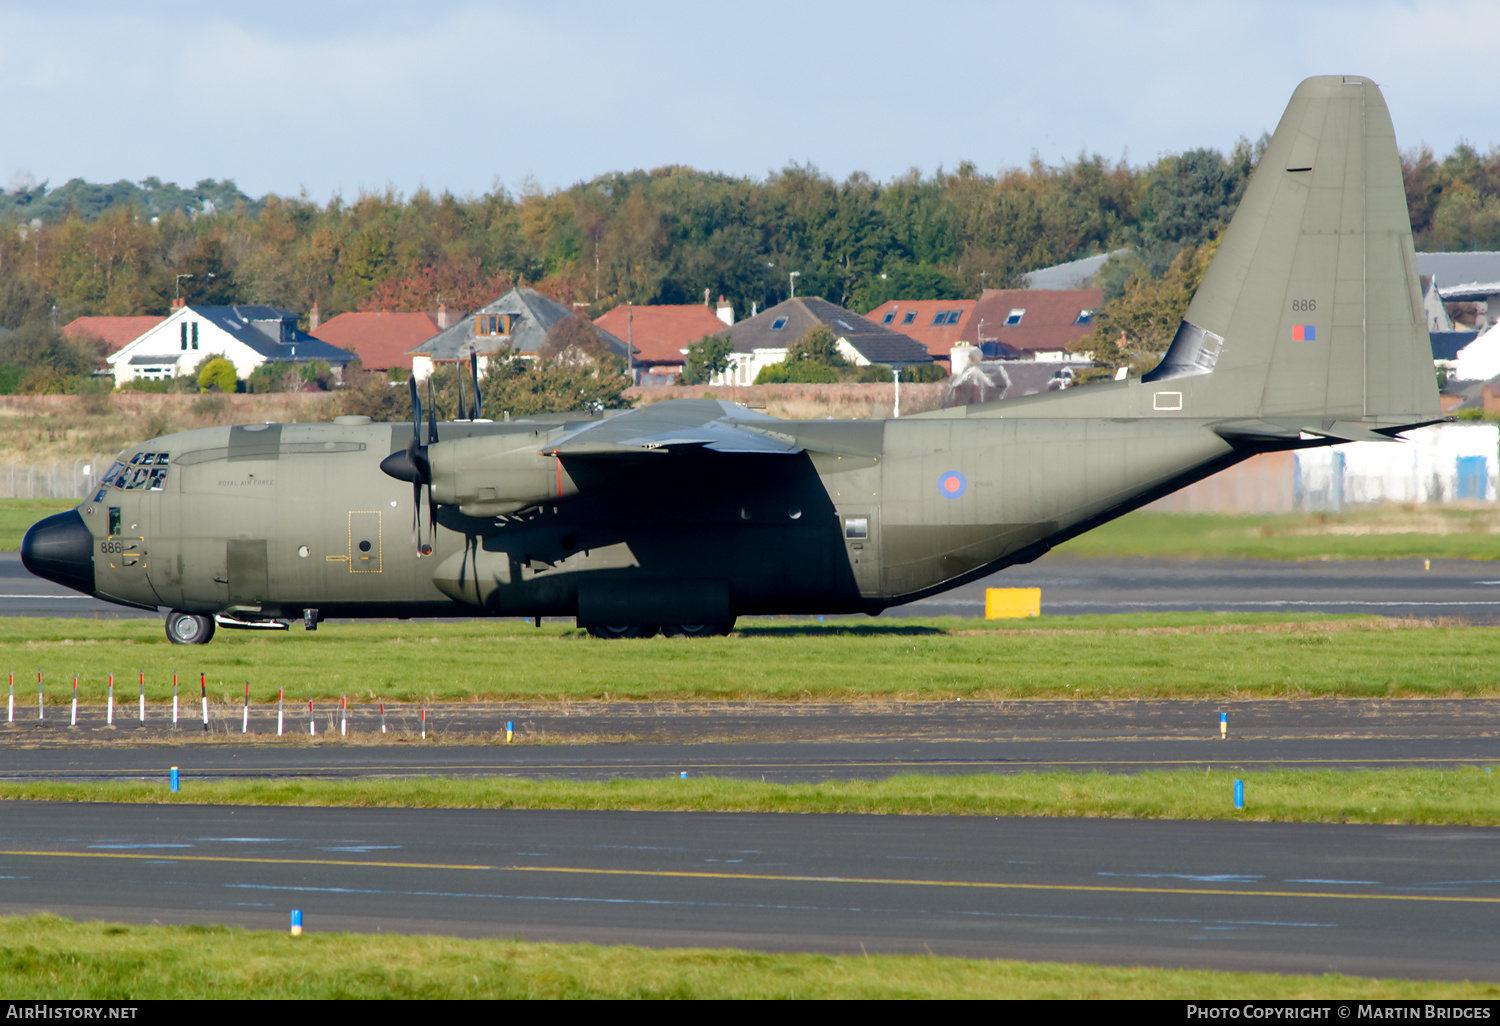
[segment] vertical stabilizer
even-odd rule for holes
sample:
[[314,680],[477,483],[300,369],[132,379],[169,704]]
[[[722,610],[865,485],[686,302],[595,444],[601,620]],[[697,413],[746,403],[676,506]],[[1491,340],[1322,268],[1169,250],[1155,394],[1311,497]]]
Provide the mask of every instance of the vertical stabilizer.
[[1327,76],[1308,79],[1298,87],[1248,185],[1242,201],[1162,363],[1142,380],[1180,383],[1184,394],[1184,415],[1300,419],[1387,424],[1431,422],[1440,412],[1396,141],[1388,110],[1376,85],[1361,76]]

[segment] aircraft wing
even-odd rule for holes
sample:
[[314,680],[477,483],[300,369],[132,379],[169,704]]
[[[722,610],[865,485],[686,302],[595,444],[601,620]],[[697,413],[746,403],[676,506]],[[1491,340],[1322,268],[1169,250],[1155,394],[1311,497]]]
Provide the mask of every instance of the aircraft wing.
[[736,404],[714,399],[697,399],[647,406],[569,431],[548,442],[540,451],[545,455],[602,458],[626,457],[692,447],[727,453],[793,454],[804,450],[794,437],[774,430],[777,419]]

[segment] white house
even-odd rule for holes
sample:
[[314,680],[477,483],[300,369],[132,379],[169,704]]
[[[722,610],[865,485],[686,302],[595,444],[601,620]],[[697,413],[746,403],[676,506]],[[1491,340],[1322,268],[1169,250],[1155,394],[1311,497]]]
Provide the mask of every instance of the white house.
[[265,362],[325,361],[338,373],[357,356],[330,345],[298,329],[296,314],[274,307],[258,305],[233,306],[183,306],[107,358],[117,385],[137,379],[163,380],[192,373],[206,357],[223,356],[235,366],[237,378],[244,379]]

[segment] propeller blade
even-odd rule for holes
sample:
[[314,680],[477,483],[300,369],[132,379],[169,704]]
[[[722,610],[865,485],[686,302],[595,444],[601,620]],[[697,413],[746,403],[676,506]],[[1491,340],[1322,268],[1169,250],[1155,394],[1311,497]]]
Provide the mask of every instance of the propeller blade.
[[433,386],[432,377],[427,378],[429,410],[428,408],[428,416],[429,435],[428,440],[429,445],[435,444],[439,441],[437,429],[436,404],[433,395]]
[[413,512],[412,533],[413,545],[419,558],[422,554],[420,532],[420,505],[422,484],[418,481],[413,481],[413,495],[412,508]]
[[476,352],[470,352],[470,361],[471,377],[473,386],[474,402],[472,420],[479,420],[482,415],[481,411],[482,403],[479,381],[479,375]]

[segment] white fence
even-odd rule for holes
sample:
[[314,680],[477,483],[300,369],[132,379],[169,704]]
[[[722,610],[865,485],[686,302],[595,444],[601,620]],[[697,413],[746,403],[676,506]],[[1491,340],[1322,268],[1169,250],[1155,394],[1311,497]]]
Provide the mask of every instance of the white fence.
[[1441,424],[1409,432],[1400,443],[1360,442],[1258,456],[1151,504],[1150,510],[1166,512],[1241,512],[1246,513],[1333,512],[1352,506],[1391,503],[1434,505],[1454,503],[1480,504],[1500,501],[1500,426],[1490,422]]
[[99,478],[106,472],[114,460],[111,456],[94,455],[82,457],[69,461],[0,464],[0,498],[52,498],[81,499],[95,487]]
[[1408,433],[1402,443],[1361,442],[1297,452],[1295,491],[1297,509],[1307,511],[1337,511],[1347,506],[1386,503],[1446,504],[1455,502],[1494,503],[1500,474],[1500,427],[1492,423],[1457,423],[1433,426]]

